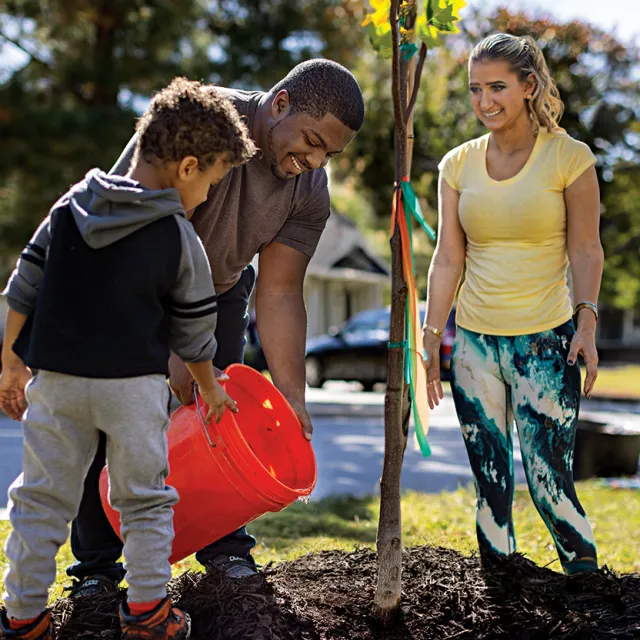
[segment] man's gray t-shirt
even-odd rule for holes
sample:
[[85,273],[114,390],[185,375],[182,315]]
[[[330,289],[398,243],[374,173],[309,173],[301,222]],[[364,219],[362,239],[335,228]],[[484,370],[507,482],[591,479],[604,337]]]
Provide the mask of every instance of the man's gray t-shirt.
[[[232,287],[239,279],[242,271],[265,246],[274,241],[291,247],[311,257],[315,250],[329,215],[330,203],[325,169],[319,169],[303,173],[293,179],[283,180],[274,176],[268,163],[259,156],[245,164],[232,170],[222,181],[210,189],[207,200],[195,209],[192,222],[207,252],[217,293],[222,293]],[[251,133],[258,104],[264,93],[220,88],[231,100],[244,118]],[[111,171],[122,176],[128,171],[135,144],[135,135]]]

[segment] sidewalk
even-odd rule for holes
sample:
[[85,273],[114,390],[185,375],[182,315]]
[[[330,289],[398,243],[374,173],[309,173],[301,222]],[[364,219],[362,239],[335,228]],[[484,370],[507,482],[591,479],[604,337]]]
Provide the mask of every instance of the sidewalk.
[[[363,392],[358,389],[358,385],[340,385],[351,388],[335,390],[329,383],[328,389],[316,389],[308,388],[306,393],[307,409],[311,417],[378,418],[384,418],[384,392]],[[620,422],[622,420],[636,424],[640,426],[640,398],[625,398],[606,394],[593,396],[588,400],[583,397],[581,403],[580,418],[601,422],[608,421]],[[450,385],[444,384],[445,399],[451,397]]]

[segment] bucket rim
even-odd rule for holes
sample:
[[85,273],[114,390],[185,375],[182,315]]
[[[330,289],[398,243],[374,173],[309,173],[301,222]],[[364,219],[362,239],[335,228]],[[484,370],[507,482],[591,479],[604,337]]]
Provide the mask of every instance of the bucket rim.
[[[279,494],[287,494],[295,500],[300,497],[307,497],[312,493],[317,483],[317,462],[311,441],[304,441],[309,448],[311,461],[313,465],[311,483],[303,488],[294,488],[287,485],[271,474],[250,446],[235,418],[235,414],[225,411],[225,415],[217,426],[224,429],[229,435],[230,439],[223,438],[227,446],[224,455],[228,463],[236,467],[243,466],[237,463],[241,460],[248,466],[247,457],[257,463],[259,471]],[[270,390],[276,393],[290,417],[299,423],[298,417],[284,396],[264,375],[247,365],[240,363],[233,363],[224,369],[224,373],[229,376],[231,382],[233,371],[242,371],[251,376],[262,385],[268,385]],[[207,435],[208,435],[207,425],[197,405],[196,412]],[[274,500],[274,496],[267,494],[261,487],[257,486],[253,488],[270,500]],[[228,450],[233,443],[235,456],[227,455]],[[235,442],[237,435],[244,445],[241,449]],[[225,388],[227,381],[222,381],[221,385]],[[229,423],[234,426],[232,430]]]

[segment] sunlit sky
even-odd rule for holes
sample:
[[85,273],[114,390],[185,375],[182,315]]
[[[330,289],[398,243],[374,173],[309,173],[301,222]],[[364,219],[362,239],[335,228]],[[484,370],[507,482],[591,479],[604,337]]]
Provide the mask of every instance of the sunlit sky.
[[[640,42],[640,2],[636,0],[490,0],[467,0],[467,5],[483,9],[507,5],[512,10],[523,10],[534,16],[549,15],[561,20],[581,19],[592,24],[614,33],[623,41],[629,41],[637,38]],[[460,17],[464,18],[464,12]]]

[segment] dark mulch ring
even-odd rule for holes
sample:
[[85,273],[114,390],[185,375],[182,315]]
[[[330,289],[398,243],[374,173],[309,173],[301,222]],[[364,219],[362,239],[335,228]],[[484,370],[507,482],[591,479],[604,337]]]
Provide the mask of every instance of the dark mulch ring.
[[[616,576],[606,568],[595,574],[568,577],[536,565],[519,555],[484,574],[477,557],[466,557],[454,551],[440,548],[420,547],[405,551],[401,611],[392,624],[382,628],[369,614],[376,581],[376,556],[371,550],[357,550],[350,553],[331,551],[310,555],[293,562],[267,568],[260,577],[234,581],[214,575],[187,573],[172,581],[170,590],[174,600],[192,615],[194,640],[410,640],[457,640],[640,639],[640,574]],[[117,597],[74,602],[60,599],[53,608],[61,639],[94,638],[118,640]]]

